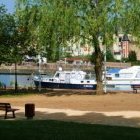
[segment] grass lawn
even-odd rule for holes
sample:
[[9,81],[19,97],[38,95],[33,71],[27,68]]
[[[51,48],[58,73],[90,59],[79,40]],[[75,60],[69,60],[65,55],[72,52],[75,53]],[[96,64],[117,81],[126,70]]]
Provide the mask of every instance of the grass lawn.
[[37,120],[33,120],[15,121],[7,121],[3,120],[5,121],[0,121],[0,139],[3,140],[140,140],[140,128],[123,127],[111,126],[100,125],[86,124],[75,123],[69,122],[56,121],[40,120],[42,121]]

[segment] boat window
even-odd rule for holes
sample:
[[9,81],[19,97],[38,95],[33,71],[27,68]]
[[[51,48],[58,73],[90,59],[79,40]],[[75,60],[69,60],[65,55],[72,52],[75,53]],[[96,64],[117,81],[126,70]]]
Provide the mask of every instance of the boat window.
[[121,76],[119,77],[126,78],[130,78],[134,75],[131,73],[123,73],[119,75]]
[[66,78],[67,76],[67,78],[71,76],[70,73],[66,73],[65,76]]
[[75,78],[75,73],[71,73],[71,78]]
[[115,77],[119,77],[119,74],[115,74]]
[[65,73],[61,73],[59,76],[60,80],[64,80],[65,78]]
[[58,72],[55,76],[55,77],[59,78],[59,74]]
[[53,81],[53,79],[49,79],[49,81]]
[[65,78],[67,80],[71,79],[70,78],[70,73],[66,73]]
[[87,73],[85,76],[85,79],[90,79],[90,77]]
[[138,72],[136,76],[136,78],[140,78],[140,72]]
[[106,77],[107,80],[112,80],[112,77]]
[[84,81],[81,81],[82,84]]
[[90,83],[90,81],[87,81],[87,83]]

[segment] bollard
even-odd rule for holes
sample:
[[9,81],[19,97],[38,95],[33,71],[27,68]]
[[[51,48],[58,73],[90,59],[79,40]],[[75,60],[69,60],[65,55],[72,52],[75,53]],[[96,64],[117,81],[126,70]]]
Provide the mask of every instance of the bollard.
[[27,118],[28,119],[33,119],[33,118],[35,115],[35,104],[30,103],[26,103],[28,104],[25,104],[25,115]]

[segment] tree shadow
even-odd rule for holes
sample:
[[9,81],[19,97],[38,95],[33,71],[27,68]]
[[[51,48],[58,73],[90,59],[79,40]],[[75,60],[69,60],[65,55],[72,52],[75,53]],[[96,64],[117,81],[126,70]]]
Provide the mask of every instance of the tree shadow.
[[49,96],[60,96],[67,95],[65,96],[76,95],[95,95],[96,91],[92,90],[74,90],[76,89],[72,90],[73,89],[69,90],[71,89],[67,89],[65,90],[50,90],[48,91],[44,94],[42,95]]
[[47,96],[58,96],[69,95],[67,96],[72,95],[76,95],[74,94],[79,95],[95,95],[96,91],[94,90],[87,90],[71,89],[41,89],[41,91],[40,91],[37,89],[26,89],[22,88],[24,89],[18,89],[16,93],[15,94],[15,90],[13,89],[0,89],[0,95],[17,95],[32,94],[41,94]]
[[76,116],[78,115],[68,115],[65,113],[49,113],[49,114],[45,112],[41,113],[43,112],[36,112],[36,116],[37,115],[39,119],[47,119],[51,120],[51,119],[55,120],[66,121],[78,122],[82,123],[99,124],[109,125],[122,126],[139,127],[140,127],[140,117],[138,118],[125,118],[122,116],[107,116],[102,113],[86,113],[82,115]]
[[[47,96],[60,96],[67,95],[65,96],[76,95],[96,95],[96,90],[91,90],[83,89],[79,90],[81,89],[48,89],[44,88],[39,91],[38,89],[34,88],[19,88],[15,94],[15,90],[13,89],[0,89],[0,96],[3,95],[19,95],[34,94],[41,94]],[[104,94],[106,95],[107,94],[116,94],[121,92],[126,93],[133,93],[133,91],[116,91],[112,90],[114,91],[106,91],[108,92]]]
[[[70,122],[86,123],[89,124],[99,124],[115,126],[124,126],[135,127],[139,127],[140,129],[140,117],[130,118],[126,118],[125,116],[121,115],[106,115],[103,113],[94,112],[90,111],[76,111],[79,113],[73,112],[71,112],[71,110],[64,112],[64,110],[55,110],[52,112],[49,110],[47,109],[43,111],[35,111],[35,117],[34,115],[33,120],[54,120]],[[25,114],[22,110],[22,112],[17,112],[16,114],[16,118],[14,119],[10,118],[5,120],[26,120]],[[4,117],[0,117],[0,120],[4,120]]]

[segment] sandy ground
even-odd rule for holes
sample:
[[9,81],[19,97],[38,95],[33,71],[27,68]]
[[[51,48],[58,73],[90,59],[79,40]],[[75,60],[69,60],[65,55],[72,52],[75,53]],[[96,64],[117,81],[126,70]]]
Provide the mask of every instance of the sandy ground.
[[[0,97],[0,102],[7,102],[11,103],[12,107],[18,108],[20,110],[16,112],[16,119],[26,119],[25,114],[24,116],[25,108],[25,104],[30,103],[36,104],[35,105],[35,115],[34,119],[49,119],[68,121],[87,123],[97,124],[118,125],[125,126],[140,127],[140,94],[126,93],[121,93],[102,95],[99,96],[95,95],[87,95],[73,94],[69,94],[72,92],[58,91],[55,92],[51,92],[44,94],[29,95],[23,96],[4,97]],[[3,120],[3,116],[4,112],[0,112],[0,120]],[[7,119],[10,120],[12,119]]]

